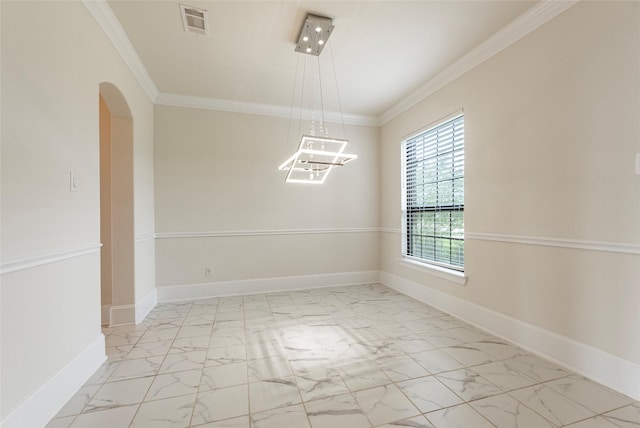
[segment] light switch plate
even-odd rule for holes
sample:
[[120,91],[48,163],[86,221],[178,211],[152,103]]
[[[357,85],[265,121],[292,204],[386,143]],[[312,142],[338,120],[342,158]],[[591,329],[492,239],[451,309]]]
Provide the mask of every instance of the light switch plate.
[[73,192],[77,192],[78,190],[78,177],[72,172],[74,171],[70,171],[69,178],[69,190]]
[[636,153],[635,171],[636,175],[639,175],[640,177],[640,153]]

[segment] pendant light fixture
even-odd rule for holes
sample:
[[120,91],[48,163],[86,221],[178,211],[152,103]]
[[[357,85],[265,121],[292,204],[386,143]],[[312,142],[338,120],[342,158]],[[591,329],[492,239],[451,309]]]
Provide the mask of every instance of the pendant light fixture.
[[[348,141],[345,136],[339,138],[330,136],[325,121],[323,86],[319,57],[325,47],[334,27],[330,18],[308,14],[301,28],[295,50],[305,56],[300,93],[300,114],[298,120],[300,124],[298,132],[300,139],[297,151],[278,168],[287,172],[286,183],[296,183],[323,184],[334,167],[344,165],[348,162],[357,158],[357,155],[344,153]],[[303,112],[308,114],[308,130],[302,132]],[[309,63],[317,62],[317,76],[310,70],[308,77],[307,69],[314,69]],[[320,118],[316,117],[314,101],[319,100]],[[344,135],[344,123],[340,106],[340,118]],[[304,107],[305,101],[310,105],[309,109]],[[292,109],[291,120],[293,120],[293,111],[294,107],[292,101]],[[340,104],[336,80],[336,93]]]

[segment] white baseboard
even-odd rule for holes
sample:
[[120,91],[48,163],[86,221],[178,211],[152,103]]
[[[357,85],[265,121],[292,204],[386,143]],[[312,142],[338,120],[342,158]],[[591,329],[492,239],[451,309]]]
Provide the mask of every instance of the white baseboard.
[[636,400],[640,400],[640,366],[634,363],[572,339],[535,326],[475,304],[387,272],[380,272],[380,280],[383,284],[400,292],[430,305],[515,344],[584,376],[620,392]]
[[86,348],[32,395],[6,417],[0,424],[3,428],[26,427],[41,427],[47,424],[79,389],[95,372],[106,359],[105,352],[105,339],[102,333]]
[[109,309],[108,319],[108,325],[113,327],[122,325],[137,324],[143,320],[158,302],[156,289],[155,288],[134,305],[103,306],[103,325],[104,323],[104,313],[105,307]]
[[138,324],[144,320],[144,319],[155,306],[158,302],[157,295],[157,289],[155,288],[135,304],[135,323]]
[[277,292],[281,291],[309,289],[323,287],[374,283],[379,281],[379,271],[364,271],[360,272],[352,272],[272,278],[226,281],[183,285],[157,286],[158,302],[164,302],[197,299],[233,295]]
[[121,305],[117,306],[110,306],[110,326],[116,326],[134,324],[136,320],[135,315],[136,310],[135,305]]
[[102,305],[101,308],[101,325],[104,326],[109,326],[110,324],[110,319],[111,305]]

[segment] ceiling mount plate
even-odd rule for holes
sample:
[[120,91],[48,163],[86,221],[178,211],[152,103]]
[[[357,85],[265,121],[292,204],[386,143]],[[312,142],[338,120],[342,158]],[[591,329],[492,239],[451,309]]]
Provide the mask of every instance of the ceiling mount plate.
[[308,14],[300,30],[295,50],[297,52],[317,56],[319,56],[327,42],[334,28],[331,18]]

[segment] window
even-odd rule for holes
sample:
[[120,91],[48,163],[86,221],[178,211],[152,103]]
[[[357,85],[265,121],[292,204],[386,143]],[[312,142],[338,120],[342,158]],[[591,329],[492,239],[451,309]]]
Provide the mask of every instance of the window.
[[403,146],[404,170],[403,195],[403,255],[407,258],[461,271],[464,269],[464,116],[460,114],[451,119],[405,140]]

